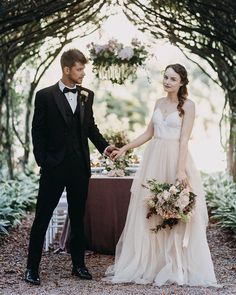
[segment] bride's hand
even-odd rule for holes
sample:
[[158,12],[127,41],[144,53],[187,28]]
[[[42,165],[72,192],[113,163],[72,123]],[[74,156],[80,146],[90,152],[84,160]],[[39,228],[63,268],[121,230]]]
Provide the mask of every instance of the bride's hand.
[[178,172],[176,178],[176,180],[177,182],[182,184],[182,185],[187,187],[189,184],[187,176],[185,172]]
[[110,158],[114,161],[126,152],[126,150],[122,148],[119,150],[115,150],[111,153]]

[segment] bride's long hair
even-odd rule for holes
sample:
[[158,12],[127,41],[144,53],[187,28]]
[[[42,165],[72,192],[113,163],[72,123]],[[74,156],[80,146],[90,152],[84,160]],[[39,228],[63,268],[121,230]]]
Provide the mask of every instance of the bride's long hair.
[[179,103],[178,102],[177,108],[179,112],[179,116],[181,117],[184,116],[184,112],[185,113],[182,107],[187,99],[188,96],[187,85],[189,83],[187,71],[186,71],[185,67],[180,64],[171,64],[166,67],[165,72],[168,68],[172,68],[176,73],[180,75],[181,81],[183,84],[179,89],[177,94]]

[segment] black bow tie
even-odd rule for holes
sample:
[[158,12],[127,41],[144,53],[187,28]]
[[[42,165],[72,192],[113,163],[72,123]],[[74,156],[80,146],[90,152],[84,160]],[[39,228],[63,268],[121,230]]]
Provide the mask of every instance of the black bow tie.
[[75,88],[70,88],[64,87],[63,92],[64,93],[66,93],[71,92],[75,94],[77,91],[77,89]]

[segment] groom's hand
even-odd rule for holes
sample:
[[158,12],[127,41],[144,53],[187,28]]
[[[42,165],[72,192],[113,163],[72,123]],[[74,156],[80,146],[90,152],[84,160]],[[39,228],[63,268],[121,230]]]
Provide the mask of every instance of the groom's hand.
[[115,146],[115,145],[111,145],[107,147],[104,152],[105,155],[112,159],[111,157],[111,153],[115,150],[119,150],[120,149]]

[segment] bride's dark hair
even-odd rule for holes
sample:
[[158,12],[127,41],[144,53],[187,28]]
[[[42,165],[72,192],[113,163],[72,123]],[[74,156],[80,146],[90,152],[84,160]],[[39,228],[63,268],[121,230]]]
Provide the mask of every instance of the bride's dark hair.
[[165,72],[168,68],[172,68],[176,73],[180,75],[182,86],[180,86],[180,87],[177,94],[179,103],[178,102],[177,108],[179,112],[180,117],[182,117],[184,114],[185,113],[182,107],[188,96],[187,85],[189,81],[187,76],[187,72],[185,68],[185,67],[180,64],[171,64],[166,67]]

